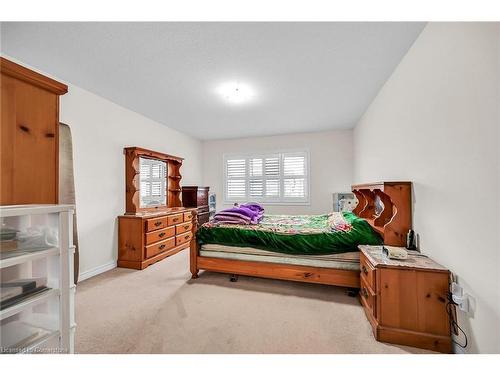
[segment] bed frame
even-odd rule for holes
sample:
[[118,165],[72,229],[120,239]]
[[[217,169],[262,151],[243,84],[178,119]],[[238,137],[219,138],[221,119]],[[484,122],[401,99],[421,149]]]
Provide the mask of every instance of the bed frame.
[[[190,270],[193,279],[198,278],[198,271],[204,270],[235,275],[242,275],[274,279],[287,280],[347,287],[354,288],[360,288],[360,271],[344,270],[330,268],[263,262],[247,261],[200,256],[197,241],[193,239],[190,249]],[[366,219],[369,224],[384,238],[384,244],[404,247],[406,234],[411,227],[411,182],[381,182],[377,183],[353,185],[352,190],[360,202],[353,212],[358,216]]]

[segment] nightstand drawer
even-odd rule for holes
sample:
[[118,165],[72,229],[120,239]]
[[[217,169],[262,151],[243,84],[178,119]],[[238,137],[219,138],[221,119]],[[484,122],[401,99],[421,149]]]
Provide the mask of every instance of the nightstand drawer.
[[146,229],[148,232],[166,227],[168,225],[166,216],[162,217],[160,217],[147,220],[146,223]]
[[362,302],[363,306],[369,310],[374,318],[376,317],[376,297],[375,295],[371,289],[366,283],[364,279],[361,279],[360,294],[361,304]]
[[168,227],[158,230],[146,233],[146,245],[149,245],[155,243],[155,242],[167,239],[167,238],[175,236],[175,228],[173,225],[172,227]]
[[182,224],[176,225],[175,230],[176,234],[181,234],[190,231],[192,228],[192,223],[186,223]]
[[372,290],[376,290],[376,271],[375,269],[367,259],[363,253],[361,253],[360,256],[360,265],[361,279],[365,281]]
[[179,235],[176,236],[176,246],[186,243],[190,241],[192,237],[192,233],[191,232],[187,232],[187,233]]
[[167,217],[168,226],[177,224],[182,223],[183,219],[183,214],[181,213],[182,214],[171,215]]
[[146,247],[145,250],[145,258],[149,258],[160,253],[168,250],[174,247],[175,247],[175,238],[173,237],[166,240]]

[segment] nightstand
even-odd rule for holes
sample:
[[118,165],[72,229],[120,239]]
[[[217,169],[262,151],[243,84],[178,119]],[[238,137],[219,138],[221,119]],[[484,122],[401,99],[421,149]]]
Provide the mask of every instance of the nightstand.
[[450,271],[426,256],[414,251],[409,251],[408,260],[393,260],[386,257],[382,252],[382,246],[358,246],[361,251],[360,258],[361,281],[360,300],[373,331],[375,338],[379,341],[417,347],[447,353],[451,353],[451,334],[449,317],[446,310],[447,294],[449,290]]

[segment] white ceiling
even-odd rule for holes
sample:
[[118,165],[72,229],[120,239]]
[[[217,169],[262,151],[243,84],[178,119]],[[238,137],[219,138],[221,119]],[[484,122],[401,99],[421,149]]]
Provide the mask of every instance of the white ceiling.
[[[2,52],[61,79],[79,86],[168,126],[202,139],[217,139],[349,128],[353,127],[424,27],[424,23],[2,23]],[[214,91],[218,85],[233,79],[250,84],[257,93],[251,103],[236,106],[225,103]]]

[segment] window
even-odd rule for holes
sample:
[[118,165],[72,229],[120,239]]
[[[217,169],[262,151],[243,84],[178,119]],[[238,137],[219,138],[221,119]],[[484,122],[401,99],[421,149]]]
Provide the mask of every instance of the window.
[[139,159],[140,173],[140,207],[154,207],[162,205],[166,205],[166,163],[162,161],[140,157]]
[[268,154],[224,155],[225,181],[225,202],[231,202],[254,201],[270,203],[307,203],[309,199],[308,187],[309,183],[308,174],[308,152],[303,151],[299,152],[288,152]]

